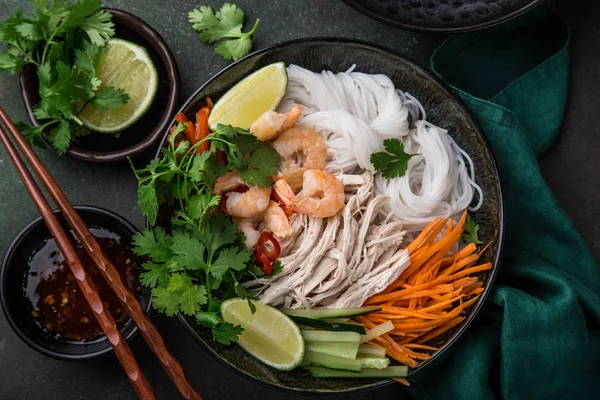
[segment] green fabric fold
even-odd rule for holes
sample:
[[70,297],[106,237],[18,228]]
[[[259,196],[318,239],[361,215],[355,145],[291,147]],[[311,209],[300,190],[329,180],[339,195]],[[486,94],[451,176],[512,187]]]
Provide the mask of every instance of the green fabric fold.
[[486,399],[502,397],[508,399],[596,399],[600,390],[600,270],[589,250],[543,179],[536,158],[548,149],[558,133],[566,105],[568,82],[568,31],[558,16],[544,8],[538,9],[503,25],[481,32],[453,36],[440,46],[431,59],[431,68],[451,85],[478,118],[494,152],[504,193],[506,226],[504,252],[495,283],[483,309],[469,328],[450,350],[414,377],[409,391],[414,398],[439,399]]

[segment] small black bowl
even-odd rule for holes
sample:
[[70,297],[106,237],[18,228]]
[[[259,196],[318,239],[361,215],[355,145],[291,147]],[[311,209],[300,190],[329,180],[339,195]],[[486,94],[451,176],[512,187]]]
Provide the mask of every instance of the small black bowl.
[[[35,322],[32,316],[32,304],[23,292],[23,282],[27,272],[28,260],[38,246],[51,236],[41,217],[30,223],[18,234],[9,247],[2,261],[0,269],[0,301],[7,320],[15,332],[27,345],[45,355],[62,360],[84,360],[110,352],[113,349],[105,336],[90,341],[82,342],[67,341],[54,338],[43,332]],[[127,246],[130,242],[131,238],[138,230],[129,222],[122,217],[105,209],[86,206],[74,206],[77,211],[89,228],[103,228],[118,234]],[[124,339],[128,341],[134,337],[138,330],[136,326],[130,318],[121,329],[121,333]],[[151,290],[143,287],[139,297],[140,304],[147,314],[150,309]],[[53,211],[67,232],[69,231],[68,226],[58,210]]]
[[[179,71],[174,56],[160,34],[144,21],[132,14],[122,10],[110,8],[103,9],[112,14],[115,27],[115,37],[135,43],[145,48],[150,56],[158,72],[158,85],[155,97],[150,107],[136,123],[121,132],[119,137],[110,134],[94,133],[88,136],[80,138],[70,146],[66,153],[70,157],[84,161],[101,163],[122,161],[128,157],[132,157],[154,147],[155,143],[162,138],[162,133],[170,123],[178,102],[181,85]],[[29,65],[21,69],[19,77],[23,100],[29,119],[34,126],[39,126],[40,122],[35,117],[33,113],[34,106],[39,102],[37,70],[35,66]],[[44,132],[44,138],[48,143],[48,132]]]

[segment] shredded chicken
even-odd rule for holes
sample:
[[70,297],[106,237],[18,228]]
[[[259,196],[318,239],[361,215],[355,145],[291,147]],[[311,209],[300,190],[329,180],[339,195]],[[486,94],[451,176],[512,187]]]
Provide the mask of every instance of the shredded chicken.
[[340,175],[336,176],[345,184],[346,200],[343,209],[335,215],[326,219],[316,218],[301,214],[295,215],[290,224],[295,233],[281,243],[283,272],[270,279],[255,279],[247,282],[243,285],[257,291],[259,299],[265,304],[295,308],[310,308],[322,306],[339,308],[361,306],[367,298],[381,291],[396,279],[409,264],[408,252],[402,248],[405,231],[401,223],[390,214],[385,212],[388,198],[382,195],[375,196],[373,175],[368,171],[360,175]]

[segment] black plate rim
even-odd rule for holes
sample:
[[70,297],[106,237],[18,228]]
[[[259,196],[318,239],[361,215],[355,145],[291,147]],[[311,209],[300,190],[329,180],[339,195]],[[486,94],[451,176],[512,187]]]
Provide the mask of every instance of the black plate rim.
[[[404,60],[433,80],[453,98],[459,107],[469,118],[478,133],[483,140],[491,156],[490,160],[498,190],[499,215],[498,238],[499,242],[497,251],[492,257],[495,266],[489,273],[488,283],[480,298],[473,306],[472,310],[467,319],[449,341],[428,360],[421,363],[417,371],[425,367],[440,356],[455,342],[459,339],[477,316],[489,294],[496,278],[497,272],[500,266],[504,243],[505,229],[504,196],[493,149],[478,120],[458,95],[439,77],[426,68],[421,66],[408,57],[391,48],[363,40],[331,36],[313,37],[294,39],[273,44],[263,49],[255,51],[225,67],[205,81],[183,104],[176,113],[183,113],[186,109],[207,86],[219,78],[223,74],[251,57],[268,52],[275,49],[301,43],[312,42],[320,42],[359,45],[389,53]],[[396,381],[389,379],[383,379],[375,383],[342,391],[322,391],[316,390],[310,391],[281,386],[260,380],[240,370],[216,353],[212,347],[205,343],[185,317],[179,313],[178,318],[195,341],[216,360],[233,372],[262,386],[284,392],[311,396],[345,394],[363,392],[383,387]],[[154,158],[160,157],[161,151],[169,133],[168,128],[164,133],[163,139],[158,147]],[[410,377],[415,371],[410,371],[408,375]],[[149,227],[148,219],[145,226]]]
[[476,23],[453,28],[443,28],[425,27],[398,21],[394,19],[383,16],[366,9],[353,0],[342,0],[348,5],[363,14],[378,21],[394,27],[417,32],[439,34],[444,34],[461,33],[475,31],[495,26],[515,18],[542,3],[545,0],[531,0],[530,4],[526,5],[521,8],[510,13],[491,20],[486,22]]

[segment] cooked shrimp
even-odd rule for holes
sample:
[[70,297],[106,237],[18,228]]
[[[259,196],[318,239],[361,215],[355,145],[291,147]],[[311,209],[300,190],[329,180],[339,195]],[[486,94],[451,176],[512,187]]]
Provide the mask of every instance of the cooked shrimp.
[[257,216],[246,218],[232,218],[233,222],[237,225],[239,230],[244,233],[245,237],[245,244],[248,249],[253,250],[256,246],[260,237],[260,232],[256,228],[257,224],[261,221],[261,215],[255,215]]
[[275,184],[275,191],[278,197],[283,201],[285,205],[297,212],[307,214],[314,217],[325,218],[335,215],[344,205],[345,199],[343,183],[330,173],[323,170],[308,170],[304,172],[302,185],[302,189],[296,196],[286,180],[278,180]]
[[276,237],[281,238],[286,238],[292,235],[293,231],[291,227],[288,219],[286,215],[278,203],[272,200],[271,199],[269,205],[263,213],[263,219],[266,224],[268,228]]
[[273,143],[273,148],[279,153],[282,158],[281,163],[281,177],[287,181],[291,188],[295,189],[302,186],[303,175],[306,170],[321,170],[325,168],[327,157],[327,148],[324,141],[318,133],[312,129],[300,126],[295,126],[283,132]]
[[301,115],[303,110],[303,107],[299,105],[295,105],[285,114],[281,114],[274,111],[268,111],[262,114],[250,127],[250,132],[260,140],[264,142],[275,139],[284,131],[292,127],[297,121]]
[[246,185],[238,173],[231,171],[224,176],[218,178],[214,189],[216,194],[221,194],[225,193],[226,199],[226,207],[227,211],[231,216],[244,218],[256,216],[264,211],[269,204],[271,192],[270,188],[249,187],[247,191],[243,192],[235,192],[231,191],[242,185]]

